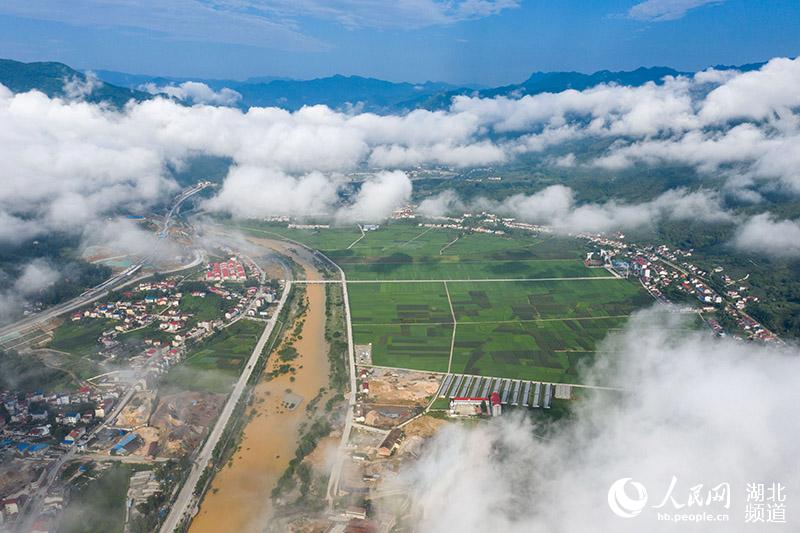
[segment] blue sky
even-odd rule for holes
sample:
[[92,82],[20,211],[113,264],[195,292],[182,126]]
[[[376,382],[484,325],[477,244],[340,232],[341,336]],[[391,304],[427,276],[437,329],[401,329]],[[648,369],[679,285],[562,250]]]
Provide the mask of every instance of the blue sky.
[[800,3],[795,0],[258,0],[72,0],[4,0],[0,5],[0,56],[24,61],[57,60],[82,69],[106,69],[137,73],[208,78],[237,78],[270,75],[304,79],[341,73],[415,82],[429,80],[492,85],[523,81],[532,71],[623,69],[660,65],[693,71],[714,64],[738,64],[800,54]]

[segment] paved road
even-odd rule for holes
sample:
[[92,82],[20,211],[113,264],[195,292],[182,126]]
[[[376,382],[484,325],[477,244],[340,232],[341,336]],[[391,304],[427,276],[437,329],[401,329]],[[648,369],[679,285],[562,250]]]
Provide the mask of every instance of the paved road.
[[[126,285],[135,279],[142,279],[131,277],[142,267],[153,259],[159,250],[158,245],[151,254],[119,273],[93,288],[88,290],[79,296],[61,304],[51,307],[46,310],[23,319],[13,324],[0,328],[0,342],[7,342],[12,335],[20,335],[29,332],[45,322],[63,314],[80,308],[103,296],[121,284]],[[182,192],[178,197],[166,216],[159,237],[164,238],[174,215],[184,201],[207,186],[205,185],[198,185]],[[192,264],[199,264],[196,256]]]
[[198,502],[194,494],[195,488],[211,459],[213,453],[243,393],[252,374],[254,366],[264,349],[275,326],[278,317],[286,302],[292,285],[292,281],[287,281],[277,306],[272,316],[266,325],[244,369],[226,402],[221,413],[199,453],[193,462],[191,470],[160,530],[163,533],[172,533],[184,520],[190,516]]
[[330,509],[332,507],[334,498],[338,492],[339,482],[345,457],[345,450],[349,439],[353,424],[354,413],[356,402],[356,376],[352,325],[346,276],[343,270],[326,256],[320,253],[327,260],[336,267],[340,274],[343,292],[348,349],[348,357],[350,388],[346,418],[341,440],[338,447],[336,460],[330,474],[326,497]]

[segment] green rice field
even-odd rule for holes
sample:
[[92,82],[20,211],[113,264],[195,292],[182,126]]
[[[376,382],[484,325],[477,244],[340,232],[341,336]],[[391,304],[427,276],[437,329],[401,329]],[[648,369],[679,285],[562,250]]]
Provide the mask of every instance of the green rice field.
[[494,235],[424,228],[415,223],[391,223],[363,236],[357,227],[305,230],[255,223],[244,224],[246,231],[254,235],[286,237],[320,250],[341,266],[347,277],[355,344],[372,344],[372,360],[374,365],[445,372],[465,373],[556,382],[581,383],[581,367],[592,362],[598,343],[612,331],[622,328],[632,312],[652,304],[652,298],[633,280],[619,279],[603,268],[586,268],[582,261],[588,246],[584,241],[567,237],[528,234]]

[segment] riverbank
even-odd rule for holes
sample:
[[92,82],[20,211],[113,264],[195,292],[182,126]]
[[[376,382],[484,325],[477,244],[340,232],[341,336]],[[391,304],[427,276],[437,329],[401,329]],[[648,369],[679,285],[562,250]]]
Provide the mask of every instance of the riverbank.
[[[329,378],[328,347],[325,337],[325,288],[321,285],[307,285],[306,290],[306,309],[303,320],[302,333],[292,344],[298,355],[290,362],[296,372],[280,374],[269,381],[262,380],[254,389],[252,406],[247,409],[252,415],[243,432],[240,446],[228,464],[217,473],[190,528],[190,533],[201,533],[222,531],[261,532],[268,523],[272,508],[270,495],[278,480],[286,469],[296,450],[300,424],[308,419],[304,406],[316,396],[321,388],[327,387]],[[254,243],[288,256],[299,265],[307,279],[319,279],[323,276],[317,270],[308,254],[282,242],[266,239],[250,239]],[[272,354],[264,375],[275,370],[281,362]],[[287,399],[294,400],[302,398],[298,406],[287,405]],[[287,332],[295,326],[289,325]]]

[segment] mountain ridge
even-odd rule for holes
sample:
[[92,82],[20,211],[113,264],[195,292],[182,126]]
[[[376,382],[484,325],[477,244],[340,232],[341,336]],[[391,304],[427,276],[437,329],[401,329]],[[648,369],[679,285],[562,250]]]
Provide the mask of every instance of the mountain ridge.
[[[568,90],[583,90],[603,84],[638,86],[648,83],[662,83],[666,76],[690,75],[694,73],[663,66],[654,66],[625,71],[600,70],[589,74],[573,71],[536,71],[520,83],[484,88],[471,85],[455,85],[444,82],[428,81],[423,83],[395,82],[364,76],[339,74],[305,80],[299,80],[268,76],[255,76],[245,80],[211,79],[143,75],[104,70],[92,71],[102,83],[86,99],[94,102],[107,101],[118,107],[133,99],[139,101],[153,97],[141,87],[152,84],[156,88],[191,81],[204,83],[214,90],[231,89],[241,94],[240,108],[276,106],[294,111],[304,106],[321,104],[337,109],[357,107],[364,111],[379,113],[403,113],[417,109],[440,110],[448,108],[455,96],[471,96],[490,98],[501,96],[515,97]],[[64,82],[70,78],[86,82],[86,74],[59,62],[44,62],[26,63],[5,59],[0,59],[0,82],[16,93],[36,88],[51,96],[65,97]],[[746,71],[760,68],[764,62],[733,66],[718,65],[711,68]]]

